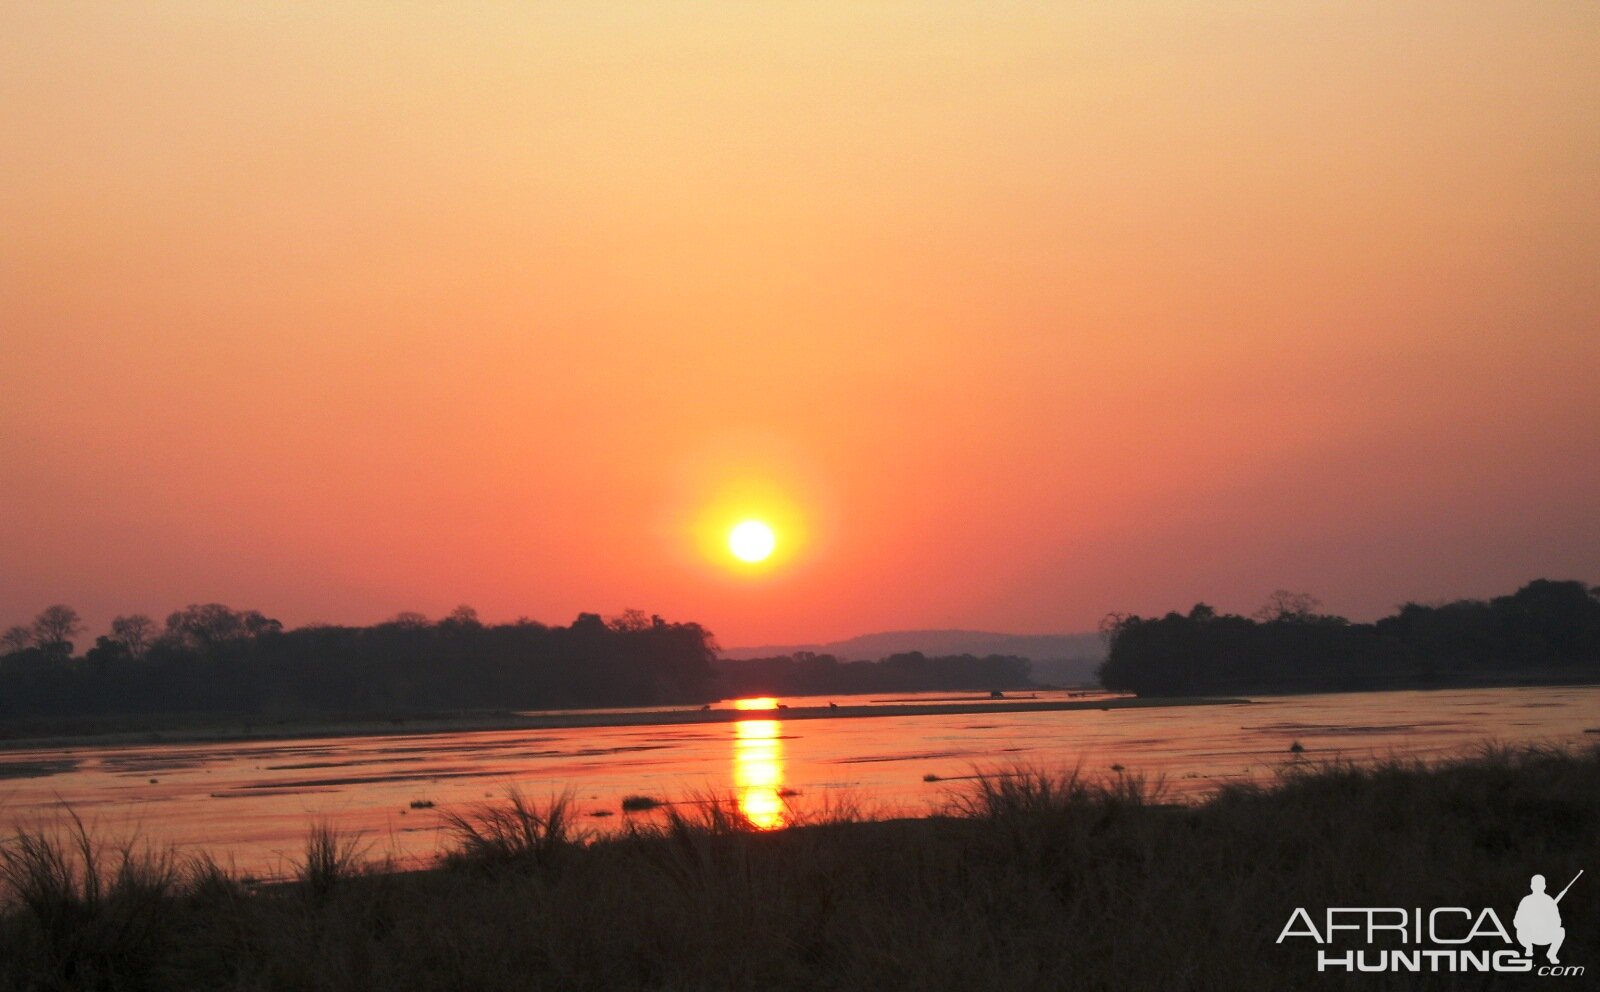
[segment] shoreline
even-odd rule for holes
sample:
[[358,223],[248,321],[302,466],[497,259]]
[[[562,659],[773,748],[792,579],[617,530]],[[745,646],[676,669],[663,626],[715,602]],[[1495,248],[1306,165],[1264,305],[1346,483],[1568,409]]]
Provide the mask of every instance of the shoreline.
[[388,715],[246,717],[225,715],[161,716],[146,719],[110,717],[62,718],[56,722],[97,728],[78,731],[56,729],[33,731],[26,720],[0,723],[0,754],[167,745],[194,745],[322,739],[553,730],[635,726],[712,724],[761,719],[797,720],[1125,709],[1207,705],[1245,705],[1256,701],[1312,695],[1325,695],[1600,686],[1594,678],[1546,678],[1507,680],[1427,680],[1375,686],[1231,687],[1204,694],[1173,696],[1124,696],[1090,699],[1042,700],[1026,697],[944,702],[795,707],[778,710],[741,710],[692,706],[616,710],[600,708],[557,712],[488,710]]
[[[1209,698],[1223,695],[1256,698],[1281,698],[1314,695],[1334,695],[1377,694],[1395,692],[1428,692],[1494,689],[1600,687],[1600,680],[1589,674],[1493,678],[1461,678],[1360,680],[1319,684],[1287,685],[1281,684],[1217,686],[1198,694]],[[1161,698],[1187,698],[1177,696]]]
[[132,729],[80,734],[46,734],[0,738],[0,753],[173,745],[361,737],[378,737],[639,726],[670,726],[729,723],[756,720],[800,720],[1160,708],[1180,706],[1247,705],[1250,699],[1230,696],[1155,697],[1129,696],[1109,699],[1044,701],[1030,700],[786,708],[782,710],[752,710],[687,708],[621,712],[600,710],[529,714],[503,712],[421,715],[414,717],[285,720],[274,722],[243,720],[192,724],[165,729]]

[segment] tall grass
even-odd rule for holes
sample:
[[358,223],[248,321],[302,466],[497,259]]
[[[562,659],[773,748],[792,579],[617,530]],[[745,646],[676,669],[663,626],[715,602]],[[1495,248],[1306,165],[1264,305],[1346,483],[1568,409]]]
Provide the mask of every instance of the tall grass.
[[[313,902],[324,903],[345,880],[359,873],[364,866],[364,858],[369,846],[359,834],[346,834],[328,822],[320,820],[313,823],[308,833],[302,858],[294,862],[295,875],[303,891]],[[214,864],[207,869],[216,869]]]
[[171,896],[178,891],[181,872],[173,853],[140,846],[135,837],[116,843],[101,841],[74,809],[66,808],[66,822],[57,830],[21,830],[0,845],[0,888],[15,908],[9,921],[16,930],[14,956],[32,980],[42,985],[96,983],[107,976],[146,968],[163,944]]
[[1079,767],[1067,772],[1056,772],[1024,764],[995,769],[974,768],[970,786],[955,791],[947,800],[946,811],[953,815],[977,819],[991,819],[1055,815],[1092,806],[1100,809],[1123,806],[1139,807],[1158,804],[1166,790],[1163,781],[1151,782],[1141,775],[1120,773],[1107,778],[1088,778]]
[[572,848],[580,845],[589,837],[588,832],[575,829],[576,808],[574,795],[570,790],[554,796],[542,805],[530,800],[519,791],[512,789],[503,805],[482,804],[463,811],[449,810],[442,815],[447,829],[456,844],[445,857],[450,867],[489,870],[508,868],[536,869],[551,866]]

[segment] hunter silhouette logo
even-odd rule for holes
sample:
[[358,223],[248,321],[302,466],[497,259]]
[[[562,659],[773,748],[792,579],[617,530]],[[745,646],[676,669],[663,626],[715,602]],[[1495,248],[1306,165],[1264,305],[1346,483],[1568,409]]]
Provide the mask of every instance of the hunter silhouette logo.
[[1528,956],[1532,958],[1534,945],[1548,945],[1547,957],[1551,964],[1559,963],[1557,953],[1565,938],[1565,930],[1562,926],[1559,902],[1583,873],[1582,869],[1553,900],[1545,891],[1545,877],[1541,874],[1532,875],[1530,882],[1530,894],[1522,898],[1513,920],[1519,942]]
[[[1584,966],[1560,964],[1558,953],[1567,936],[1560,909],[1561,900],[1584,873],[1581,869],[1554,898],[1547,894],[1545,876],[1534,873],[1512,919],[1515,940],[1493,908],[1439,907],[1433,909],[1390,907],[1328,907],[1320,923],[1303,907],[1296,908],[1278,936],[1278,945],[1292,938],[1308,938],[1318,945],[1316,962],[1318,971],[1377,972],[1532,972],[1542,976],[1583,976]],[[1336,944],[1360,942],[1364,947],[1338,948]],[[1544,947],[1546,963],[1538,962],[1537,947]]]

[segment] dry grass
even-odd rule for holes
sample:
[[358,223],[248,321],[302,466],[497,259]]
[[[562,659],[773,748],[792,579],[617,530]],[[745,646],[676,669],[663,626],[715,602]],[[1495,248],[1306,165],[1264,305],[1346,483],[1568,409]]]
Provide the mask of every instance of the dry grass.
[[122,973],[145,971],[156,961],[161,949],[161,931],[172,910],[172,897],[180,890],[181,872],[173,854],[140,847],[135,837],[117,844],[102,843],[75,811],[67,810],[67,820],[57,831],[20,831],[0,846],[0,885],[27,924],[0,941],[9,953],[0,954],[0,976],[9,979],[21,972],[47,976],[68,987],[97,987]]
[[[317,821],[309,830],[302,859],[294,863],[295,875],[303,892],[314,901],[319,903],[327,901],[337,886],[363,869],[367,846],[359,834],[344,834],[327,821]],[[205,867],[209,871],[219,870],[213,862]]]
[[[1433,989],[1485,986],[1450,975],[1316,975],[1305,951],[1272,942],[1295,905],[1494,906],[1507,919],[1532,870],[1566,878],[1585,864],[1600,828],[1600,750],[1578,754],[1534,748],[1488,750],[1471,760],[1431,767],[1401,760],[1373,766],[1294,764],[1274,786],[1230,788],[1198,808],[1162,804],[1159,786],[1125,775],[1100,781],[1024,768],[990,770],[960,787],[942,814],[925,820],[851,821],[852,808],[781,832],[755,831],[728,797],[698,796],[605,840],[573,831],[570,796],[539,804],[514,795],[505,803],[452,814],[455,871],[367,873],[348,856],[353,841],[315,834],[300,883],[252,893],[213,861],[178,869],[122,848],[100,853],[84,827],[62,836],[18,835],[3,844],[0,871],[12,906],[0,923],[0,988],[425,990],[672,989]],[[1600,967],[1600,900],[1573,890],[1565,960]]]
[[503,805],[482,804],[464,811],[444,811],[445,825],[457,845],[446,855],[446,865],[492,871],[507,868],[535,869],[552,866],[561,855],[587,838],[587,832],[575,830],[573,825],[576,814],[573,794],[569,791],[553,797],[541,807],[513,789]]

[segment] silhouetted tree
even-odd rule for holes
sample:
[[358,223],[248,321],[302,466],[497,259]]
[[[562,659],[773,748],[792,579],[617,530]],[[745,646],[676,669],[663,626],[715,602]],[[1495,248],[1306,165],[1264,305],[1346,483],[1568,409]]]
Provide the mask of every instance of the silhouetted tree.
[[1253,614],[1254,618],[1263,622],[1307,622],[1315,616],[1320,603],[1316,598],[1307,593],[1295,593],[1280,589],[1273,592],[1262,606]]
[[640,631],[649,629],[653,625],[651,618],[643,611],[636,609],[626,609],[622,613],[610,618],[609,623],[613,630],[624,631]]
[[13,625],[0,635],[0,643],[4,648],[6,654],[18,653],[27,649],[34,643],[34,632],[31,627],[19,625]]
[[1542,657],[1557,665],[1566,665],[1581,659],[1600,634],[1600,605],[1593,590],[1576,581],[1534,580],[1508,596],[1498,597],[1491,601],[1491,608],[1501,617],[1507,650],[1517,655]]
[[167,616],[164,638],[169,644],[189,649],[203,654],[214,655],[230,645],[282,630],[281,623],[253,610],[240,612],[218,603],[205,604],[192,604]]
[[102,666],[106,664],[131,660],[132,656],[126,644],[112,636],[102,635],[96,638],[95,645],[86,652],[84,657],[87,662]]
[[1113,611],[1106,614],[1102,617],[1097,626],[1097,630],[1102,640],[1109,644],[1122,624],[1131,615],[1121,612]]
[[85,629],[77,610],[62,604],[57,604],[45,608],[35,618],[33,628],[36,645],[50,655],[60,657],[70,656],[72,651],[72,639]]
[[267,617],[259,611],[251,610],[241,614],[241,622],[247,636],[254,638],[259,638],[281,632],[283,628],[281,622],[275,619]]
[[115,617],[111,622],[110,633],[111,639],[122,644],[126,650],[128,656],[136,660],[144,656],[157,634],[157,627],[152,618],[142,613]]

